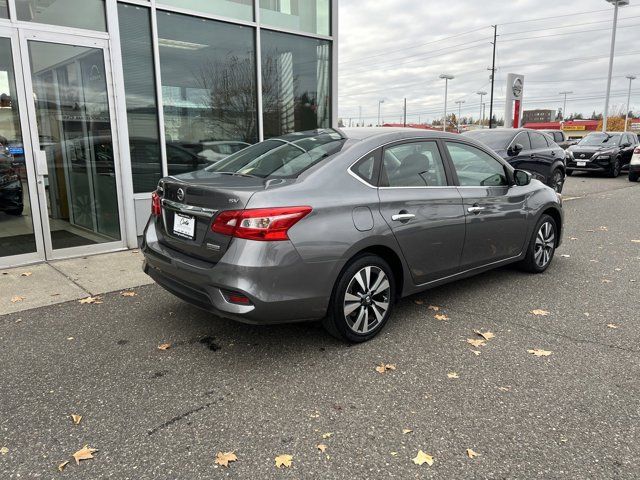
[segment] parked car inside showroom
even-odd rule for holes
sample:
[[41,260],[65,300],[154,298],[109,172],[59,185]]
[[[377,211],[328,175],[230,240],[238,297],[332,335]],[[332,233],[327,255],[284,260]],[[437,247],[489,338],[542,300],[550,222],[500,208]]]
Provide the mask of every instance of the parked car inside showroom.
[[624,167],[630,163],[634,150],[638,145],[638,138],[634,133],[612,132],[594,132],[588,134],[577,144],[567,149],[567,174],[571,175],[576,171],[601,173],[613,178],[618,177]]
[[212,313],[247,323],[260,324],[321,320],[330,333],[349,342],[363,342],[375,336],[388,321],[398,298],[514,262],[525,270],[539,274],[548,268],[561,241],[563,225],[562,197],[524,171],[515,169],[483,144],[456,134],[400,128],[323,129],[290,134],[252,145],[204,169],[162,179],[152,197],[152,213],[143,234],[144,271],[169,292]]
[[531,173],[535,178],[548,185],[558,192],[562,192],[565,178],[565,151],[553,141],[552,137],[532,129],[512,129],[500,128],[498,129],[485,129],[466,132],[462,134],[483,143],[493,150],[515,168],[525,170]]

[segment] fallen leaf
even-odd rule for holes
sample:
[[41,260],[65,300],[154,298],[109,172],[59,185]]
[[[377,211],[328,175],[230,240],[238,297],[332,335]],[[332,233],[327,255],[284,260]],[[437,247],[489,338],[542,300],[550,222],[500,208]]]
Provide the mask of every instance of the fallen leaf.
[[18,303],[23,301],[27,298],[25,296],[21,296],[17,295],[19,296],[14,296],[11,298],[11,302],[14,303]]
[[80,461],[94,458],[92,454],[98,451],[98,450],[94,448],[92,448],[87,445],[84,446],[84,447],[76,452],[72,455],[78,465],[79,465]]
[[171,348],[172,344],[170,343],[162,343],[164,344],[160,344],[157,348],[160,350],[166,351],[167,350]]
[[0,448],[0,454],[5,455],[9,452],[9,449],[5,446],[4,446]]
[[408,434],[413,432],[413,430],[411,429],[403,429],[402,432],[404,434]]
[[429,305],[428,308],[429,309],[433,311],[437,311],[436,312],[440,310],[440,307],[438,306],[433,305]]
[[466,450],[466,453],[469,458],[473,459],[478,456],[480,455],[470,448]]
[[528,349],[527,352],[534,355],[538,357],[545,356],[549,356],[553,353],[550,351],[548,351],[540,349]]
[[310,418],[319,418],[320,414],[317,412],[313,414],[310,414]]
[[427,454],[421,450],[419,450],[415,458],[413,458],[413,462],[417,465],[421,465],[425,463],[426,463],[430,466],[432,466],[434,462],[434,461],[433,457]]
[[21,276],[24,277],[28,277],[32,275],[32,272],[28,271],[26,272],[21,273]]
[[619,272],[623,269],[620,268],[615,268],[614,271]]
[[435,319],[441,321],[445,321],[450,319],[447,315],[443,314],[437,314],[433,316]]
[[551,313],[550,312],[545,310],[539,309],[535,309],[529,312],[532,314],[538,316],[547,316]]
[[481,352],[477,350],[472,350],[473,353],[477,356],[481,354]]
[[495,334],[489,331],[485,332],[482,332],[478,330],[473,330],[475,331],[473,332],[482,337],[487,341],[493,338],[495,338]]
[[293,456],[287,454],[283,454],[276,457],[275,458],[275,467],[280,468],[284,467],[288,468],[292,465]]
[[620,327],[619,326],[611,323],[607,324],[607,327],[612,329],[616,329]]
[[477,348],[486,345],[486,341],[482,339],[467,339],[467,343],[471,344],[472,345]]
[[398,452],[390,452],[390,455],[395,457],[396,456],[398,455]]
[[506,392],[509,392],[511,389],[511,387],[498,387],[498,390]]
[[90,296],[79,300],[79,303],[84,304],[101,304],[102,302],[102,297],[98,296],[92,297],[94,296]]
[[132,297],[137,296],[137,293],[133,291],[124,291],[120,293],[121,296],[126,297]]
[[608,227],[605,226],[601,226],[597,229],[600,231],[608,231]]
[[612,283],[612,280],[606,279],[602,279],[601,282],[604,283]]
[[449,372],[447,375],[448,378],[451,379],[457,379],[459,378],[459,374],[455,372]]
[[390,370],[396,370],[396,366],[393,364],[388,364],[382,363],[375,368],[375,369],[378,373],[383,374],[387,371]]
[[324,453],[327,448],[327,445],[323,444],[320,444],[316,445],[316,448],[323,453]]
[[568,254],[561,254],[560,256],[564,258],[570,258],[570,255]]
[[576,237],[570,237],[570,240],[574,241],[579,239]]
[[584,312],[584,315],[587,317],[591,316],[590,315],[590,313],[588,312]]
[[418,305],[420,305],[424,304],[424,301],[420,299],[416,299],[415,301],[414,299],[414,303]]
[[640,239],[632,239],[631,242],[634,243],[640,243]]
[[74,340],[74,337],[67,337],[67,340],[70,341]]
[[59,464],[57,468],[58,470],[58,471],[62,472],[69,463],[69,461],[68,460]]
[[229,466],[229,462],[234,462],[238,460],[238,459],[234,452],[217,452],[215,460],[216,465],[217,464],[228,468]]
[[325,439],[329,438],[334,435],[333,434],[332,432],[327,432],[322,435],[322,438]]
[[82,417],[81,415],[71,414],[71,417],[74,425],[79,425],[82,419]]

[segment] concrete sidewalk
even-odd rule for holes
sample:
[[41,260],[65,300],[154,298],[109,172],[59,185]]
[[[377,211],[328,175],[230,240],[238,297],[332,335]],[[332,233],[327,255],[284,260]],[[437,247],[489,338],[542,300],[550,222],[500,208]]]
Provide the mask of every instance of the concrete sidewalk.
[[142,272],[142,255],[137,249],[120,252],[76,258],[14,268],[0,271],[0,315],[7,314],[84,298],[110,292],[129,289],[139,286],[153,283],[152,279]]

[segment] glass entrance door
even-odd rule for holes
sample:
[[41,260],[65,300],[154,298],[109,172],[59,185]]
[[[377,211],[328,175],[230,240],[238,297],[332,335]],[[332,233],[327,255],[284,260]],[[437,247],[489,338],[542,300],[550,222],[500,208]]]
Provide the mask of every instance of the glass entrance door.
[[48,259],[103,251],[124,246],[121,232],[122,216],[119,199],[119,171],[114,153],[116,149],[110,75],[106,41],[57,35],[28,33],[23,35],[21,51],[29,58],[24,67],[27,93],[30,99],[29,114],[32,146],[35,153],[35,163],[46,254]]

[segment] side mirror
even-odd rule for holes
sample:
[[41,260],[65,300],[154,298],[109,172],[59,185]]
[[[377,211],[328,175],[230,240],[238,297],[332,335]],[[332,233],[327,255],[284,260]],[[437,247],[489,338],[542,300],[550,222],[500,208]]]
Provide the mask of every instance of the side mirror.
[[515,185],[520,186],[525,186],[530,184],[532,177],[532,176],[529,172],[522,170],[515,170],[514,173],[514,179]]
[[625,143],[624,143],[620,146],[623,148],[627,148],[631,146],[631,144],[627,142]]
[[522,144],[516,143],[509,149],[510,151],[510,155],[516,156],[523,151],[524,148]]

